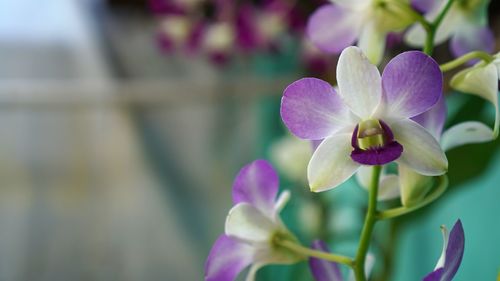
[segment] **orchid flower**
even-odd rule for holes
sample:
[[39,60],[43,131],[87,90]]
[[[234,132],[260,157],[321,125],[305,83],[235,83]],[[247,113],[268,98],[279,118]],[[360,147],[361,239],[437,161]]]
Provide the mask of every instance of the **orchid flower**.
[[336,187],[348,179],[363,165],[382,165],[395,161],[406,165],[420,174],[431,176],[440,175],[446,172],[448,163],[445,155],[435,138],[425,129],[411,118],[428,110],[440,99],[442,84],[442,74],[436,62],[430,57],[419,51],[406,52],[397,56],[388,63],[381,77],[377,68],[371,64],[358,47],[348,47],[341,53],[337,67],[338,94],[328,82],[313,78],[303,78],[291,84],[285,89],[281,107],[281,115],[285,124],[292,133],[301,139],[318,140],[324,139],[313,154],[308,166],[308,179],[311,190],[315,192],[323,191]]
[[[454,56],[458,57],[475,50],[481,50],[490,53],[493,51],[495,43],[493,33],[488,27],[487,10],[489,4],[489,0],[462,0],[455,1],[439,26],[434,40],[435,44],[439,44],[451,38],[450,44],[450,48]],[[413,0],[412,4],[421,10],[426,11],[425,17],[431,21],[437,18],[444,6],[449,1],[445,0],[436,1],[420,0]],[[415,25],[410,29],[406,35],[405,40],[409,45],[419,47],[424,45],[426,33],[420,25]]]
[[[446,117],[446,107],[445,98],[441,97],[440,99],[430,110],[412,118],[416,122],[428,130],[433,135],[436,140],[440,141],[442,149],[446,151],[465,144],[480,143],[490,141],[494,139],[492,130],[481,122],[471,121],[464,122],[454,125],[443,133],[443,129]],[[403,206],[408,206],[421,201],[426,195],[432,186],[432,178],[419,174],[403,164],[398,164],[398,175],[394,174],[388,174],[383,171],[380,178],[379,187],[378,200],[382,201],[389,200],[401,197],[401,202]],[[371,176],[371,171],[366,167],[362,167],[356,174],[356,178],[363,188],[368,189]]]
[[290,264],[300,261],[302,257],[272,243],[277,239],[296,241],[295,237],[284,225],[279,217],[279,213],[285,205],[291,195],[287,192],[283,192],[276,200],[279,186],[278,175],[270,164],[263,160],[257,160],[242,168],[235,180],[233,186],[233,200],[235,204],[228,214],[225,225],[225,233],[219,237],[213,246],[208,257],[205,268],[205,281],[233,281],[246,267],[251,266],[246,281],[253,281],[257,270],[265,264]]
[[457,220],[450,233],[448,237],[447,228],[444,226],[441,227],[443,236],[443,248],[442,253],[440,257],[434,270],[425,277],[422,281],[451,281],[455,275],[461,263],[464,251],[464,243],[465,241],[464,232],[461,221]]
[[383,55],[387,36],[390,32],[401,31],[414,22],[414,18],[407,13],[410,8],[406,0],[332,0],[333,3],[324,5],[317,9],[310,17],[307,27],[307,33],[312,42],[323,51],[331,53],[339,53],[345,48],[354,44],[357,40],[357,45],[363,50],[372,63],[379,64]]
[[495,116],[494,135],[495,139],[499,135],[500,117],[498,99],[498,82],[500,78],[500,52],[494,56],[494,60],[488,63],[483,61],[477,63],[473,66],[465,69],[456,74],[452,79],[450,83],[451,87],[462,92],[476,95],[492,103],[495,109]]
[[[333,262],[313,257],[309,258],[309,267],[313,276],[316,281],[344,281],[344,278],[340,269],[338,263]],[[365,275],[369,276],[371,272],[375,262],[375,258],[372,254],[368,254],[366,258],[365,267]],[[320,240],[315,240],[312,244],[311,248],[325,252],[330,252],[330,251],[326,243]],[[355,280],[354,276],[351,272],[347,280],[351,281]]]

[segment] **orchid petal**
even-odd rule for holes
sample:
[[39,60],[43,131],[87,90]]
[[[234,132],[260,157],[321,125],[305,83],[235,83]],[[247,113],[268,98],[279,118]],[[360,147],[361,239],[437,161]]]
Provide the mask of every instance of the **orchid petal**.
[[452,52],[455,57],[459,57],[469,52],[474,51],[480,50],[485,52],[490,53],[494,51],[495,41],[494,36],[492,30],[488,27],[473,23],[469,24],[464,24],[460,27],[452,38],[450,43],[450,47]]
[[445,121],[446,121],[447,111],[445,99],[442,94],[438,101],[432,108],[425,112],[412,118],[416,122],[418,123],[430,132],[436,140],[440,141]]
[[349,109],[343,103],[340,97],[329,83],[319,79],[313,78],[303,78],[291,84],[285,89],[281,106],[281,116],[285,124],[293,134],[301,138],[315,140],[322,139],[349,124],[355,124],[349,117]]
[[271,165],[271,164],[264,160],[257,160],[243,167],[238,174],[233,185],[233,202],[236,204],[244,202],[254,206],[263,212],[269,214],[274,210],[274,203],[279,187],[279,179],[277,174]]
[[469,121],[461,123],[455,125],[444,132],[441,143],[443,150],[447,151],[456,147],[467,144],[488,142],[494,140],[494,135],[492,130],[487,126],[480,122],[474,121]]
[[291,195],[290,191],[288,190],[286,190],[282,192],[276,201],[275,204],[274,209],[275,207],[275,213],[277,214],[282,211],[282,210],[286,205],[290,199]]
[[448,237],[449,239],[447,227],[443,225],[442,224],[441,229],[443,241],[443,245],[441,254],[435,267],[434,270],[441,268],[444,268],[445,264],[446,254],[446,250],[448,246]]
[[[382,201],[391,200],[400,197],[399,180],[398,176],[391,174],[385,174],[383,169],[380,179],[379,187],[377,200]],[[356,173],[356,178],[358,182],[363,189],[368,190],[370,185],[372,170],[372,166],[361,166]]]
[[400,184],[399,179],[397,175],[390,174],[382,177],[379,186],[378,195],[377,200],[382,201],[391,200],[400,197]]
[[432,187],[432,178],[427,176],[422,175],[414,171],[414,170],[403,164],[398,164],[398,170],[400,182],[401,200],[403,206],[410,206],[420,202],[423,200]]
[[386,112],[386,115],[396,119],[407,118],[413,117],[430,109],[438,101],[441,96],[442,86],[442,73],[437,63],[429,56],[419,51],[409,51],[401,54],[392,59],[385,68],[382,75],[383,97]]
[[252,263],[253,250],[251,246],[240,242],[225,235],[221,235],[214,244],[207,259],[205,266],[205,281],[234,281],[240,272],[245,268]]
[[465,241],[464,232],[462,224],[459,219],[455,224],[450,233],[447,247],[446,248],[446,255],[443,275],[440,281],[451,281],[457,272],[462,260],[464,251],[464,245]]
[[351,177],[356,171],[360,165],[353,161],[350,157],[350,153],[352,149],[350,141],[351,139],[351,133],[335,134],[322,142],[314,153],[308,165],[308,178],[311,191],[316,192],[324,191],[336,187]]
[[441,281],[441,278],[443,274],[444,269],[442,268],[440,268],[430,273],[425,277],[424,277],[423,281]]
[[498,84],[499,74],[496,65],[492,63],[484,65],[484,63],[478,63],[475,67],[468,68],[456,74],[449,83],[455,89],[467,93],[477,95],[487,100],[493,104],[495,108],[496,114],[494,129],[495,138],[498,134],[500,122],[500,115],[498,101]]
[[337,79],[339,90],[339,94],[346,105],[356,114],[362,118],[369,118],[381,101],[382,94],[381,79],[380,74],[375,65],[371,64],[361,50],[357,47],[352,46],[345,49],[340,56],[337,67]]
[[439,1],[433,0],[412,0],[410,5],[418,11],[423,13],[427,13],[432,10],[436,8],[436,4],[440,2]]
[[[372,166],[371,166],[364,165],[360,166],[356,173],[356,179],[358,182],[360,186],[367,190],[368,190],[369,186],[370,186],[372,171]],[[385,175],[384,174],[384,171],[382,169],[381,176]]]
[[386,43],[387,32],[381,32],[377,27],[377,22],[371,21],[365,25],[362,30],[357,44],[360,49],[362,49],[370,61],[372,63],[378,65],[381,61],[383,57],[384,52]]
[[394,135],[396,141],[403,145],[403,152],[401,156],[397,161],[398,162],[408,166],[420,174],[428,176],[435,176],[444,174],[447,170],[448,166],[448,161],[438,142],[436,140],[428,131],[417,123],[411,120],[401,120],[391,125]]
[[358,36],[360,29],[361,21],[359,21],[359,15],[349,10],[349,7],[342,5],[329,4],[319,7],[310,17],[307,26],[307,33],[313,44],[323,51],[330,53],[340,53],[345,48],[353,44]]
[[[313,276],[316,281],[343,281],[342,274],[339,267],[337,263],[317,258],[311,257],[309,260],[309,267]],[[317,240],[313,242],[311,247],[316,250],[322,251],[328,253],[330,252],[329,248],[322,240]]]
[[247,274],[245,281],[254,281],[257,271],[265,264],[257,263],[251,266],[248,273]]
[[263,213],[253,206],[247,203],[239,203],[231,209],[226,219],[225,228],[225,234],[232,238],[233,238],[250,243],[267,242],[278,227],[271,219],[271,218],[264,215]]

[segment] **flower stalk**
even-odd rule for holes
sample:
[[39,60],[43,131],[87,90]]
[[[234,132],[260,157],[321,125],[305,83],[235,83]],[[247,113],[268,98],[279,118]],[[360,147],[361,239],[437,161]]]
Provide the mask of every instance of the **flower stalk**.
[[377,220],[377,200],[379,183],[381,170],[381,166],[373,166],[371,181],[369,192],[369,196],[368,207],[363,228],[362,231],[358,249],[355,260],[354,270],[355,276],[357,281],[366,281],[365,272],[364,273],[365,263],[366,257],[370,243],[371,237],[373,232],[374,226]]
[[354,262],[352,258],[346,256],[319,251],[308,248],[289,240],[276,239],[272,242],[276,245],[287,249],[291,251],[301,255],[310,257],[314,257],[329,261],[344,264],[352,267],[354,266]]
[[440,70],[441,68],[442,72],[446,72],[451,70],[471,60],[475,59],[479,59],[487,63],[491,63],[494,59],[491,55],[485,52],[481,51],[472,51],[462,56],[444,64],[440,65]]
[[432,54],[434,50],[434,39],[438,28],[446,15],[450,9],[455,0],[448,0],[442,11],[439,14],[436,19],[432,22],[428,28],[423,27],[426,30],[427,34],[425,44],[423,50],[423,52],[427,54],[428,55],[432,55]]
[[408,207],[404,206],[400,207],[379,212],[376,215],[376,219],[381,220],[395,218],[417,210],[429,204],[434,201],[442,195],[446,190],[448,186],[448,177],[444,175],[437,177],[438,185],[432,193],[419,203]]

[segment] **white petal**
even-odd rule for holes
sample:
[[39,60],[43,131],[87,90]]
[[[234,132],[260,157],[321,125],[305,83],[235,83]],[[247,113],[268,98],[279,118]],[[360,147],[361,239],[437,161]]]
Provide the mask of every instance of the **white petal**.
[[351,133],[343,133],[341,134],[337,134],[324,140],[314,153],[308,166],[308,178],[311,191],[316,192],[324,191],[336,187],[351,177],[356,171],[360,165],[351,159],[350,154],[352,150],[351,143]]
[[258,209],[247,203],[239,203],[231,209],[226,219],[225,228],[225,234],[230,237],[251,243],[260,243],[268,241],[278,227],[270,220],[272,219],[261,213]]
[[391,200],[400,197],[399,178],[397,175],[390,174],[382,177],[380,182],[378,194],[378,200],[381,201]]
[[479,143],[491,141],[495,138],[492,130],[487,126],[481,122],[471,121],[460,123],[453,126],[444,132],[441,143],[443,150],[447,151],[451,149],[462,145],[474,143]]
[[382,58],[384,53],[386,41],[386,33],[378,30],[375,22],[371,21],[364,26],[359,38],[357,45],[361,48],[368,58],[372,63],[378,65]]
[[403,164],[399,164],[398,167],[400,183],[401,201],[403,206],[410,206],[415,204],[419,202],[424,199],[426,194],[428,193],[432,186],[432,177],[425,176],[417,173],[409,167]]
[[291,196],[291,194],[289,190],[284,190],[279,196],[275,203],[275,211],[277,215],[285,206],[288,202]]
[[[399,179],[396,175],[390,174],[385,174],[385,169],[382,169],[379,185],[378,194],[378,200],[381,201],[389,200],[400,197],[399,184]],[[370,184],[372,172],[372,167],[363,165],[356,171],[356,178],[358,182],[363,189],[368,190]]]
[[382,93],[381,78],[380,74],[376,66],[372,64],[358,47],[351,46],[345,49],[340,56],[337,67],[337,79],[339,90],[339,94],[347,106],[356,114],[362,118],[369,118],[372,114],[380,102]]
[[466,93],[477,95],[487,100],[493,104],[495,108],[496,114],[494,130],[495,135],[497,137],[500,123],[500,118],[498,100],[498,87],[499,73],[495,64],[491,63],[486,65],[479,63],[475,66],[464,70],[455,75],[451,80],[450,84],[453,88]]
[[448,243],[448,232],[446,226],[442,225],[441,228],[443,240],[443,246],[441,255],[436,265],[434,270],[444,267],[446,255],[446,251]]
[[396,142],[397,140],[403,147],[403,152],[401,157],[396,161],[412,168],[412,169],[421,174],[429,176],[435,176],[445,174],[449,165],[446,157],[439,144],[431,134],[419,124],[411,120],[405,119],[392,124],[390,126],[393,131]]
[[372,172],[372,167],[364,165],[360,166],[356,173],[356,178],[361,187],[362,187],[367,190],[368,190],[370,184]]

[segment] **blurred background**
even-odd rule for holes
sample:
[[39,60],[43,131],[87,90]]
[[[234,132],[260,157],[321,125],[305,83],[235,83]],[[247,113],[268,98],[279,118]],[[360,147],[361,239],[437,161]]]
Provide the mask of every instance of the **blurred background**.
[[[323,55],[303,40],[303,26],[307,16],[322,1],[299,1],[276,7],[257,0],[235,22],[236,29],[247,30],[225,36],[228,27],[210,23],[205,42],[199,42],[197,25],[188,25],[182,17],[193,4],[203,12],[193,17],[224,20],[227,15],[200,0],[177,0],[178,6],[167,7],[159,1],[133,0],[0,0],[0,281],[85,280],[202,280],[204,263],[213,242],[222,233],[225,216],[232,204],[230,193],[233,177],[243,165],[257,158],[270,159],[282,173],[282,188],[292,189],[294,198],[284,212],[284,219],[306,245],[315,237],[328,237],[334,249],[347,254],[352,253],[360,231],[367,194],[352,179],[343,187],[321,195],[309,193],[302,177],[290,171],[305,169],[310,152],[308,147],[288,136],[279,116],[279,103],[282,91],[287,84],[304,75],[334,80],[335,57]],[[377,280],[419,280],[434,267],[441,250],[440,224],[452,226],[457,218],[462,218],[467,238],[463,265],[455,280],[494,280],[500,268],[500,173],[499,140],[492,143],[462,147],[449,152],[451,190],[436,203],[402,220],[379,224],[374,251],[379,254],[376,271]],[[472,97],[457,94],[450,96],[450,124],[471,118],[491,123],[491,107]],[[311,280],[306,263],[294,267],[270,266],[258,273],[258,280]],[[500,34],[499,2],[491,1],[490,22],[498,38]],[[450,59],[446,45],[436,50],[440,63]],[[407,48],[395,37],[394,53]],[[248,30],[260,32],[260,38],[248,38]],[[258,28],[248,23],[266,23]]]

